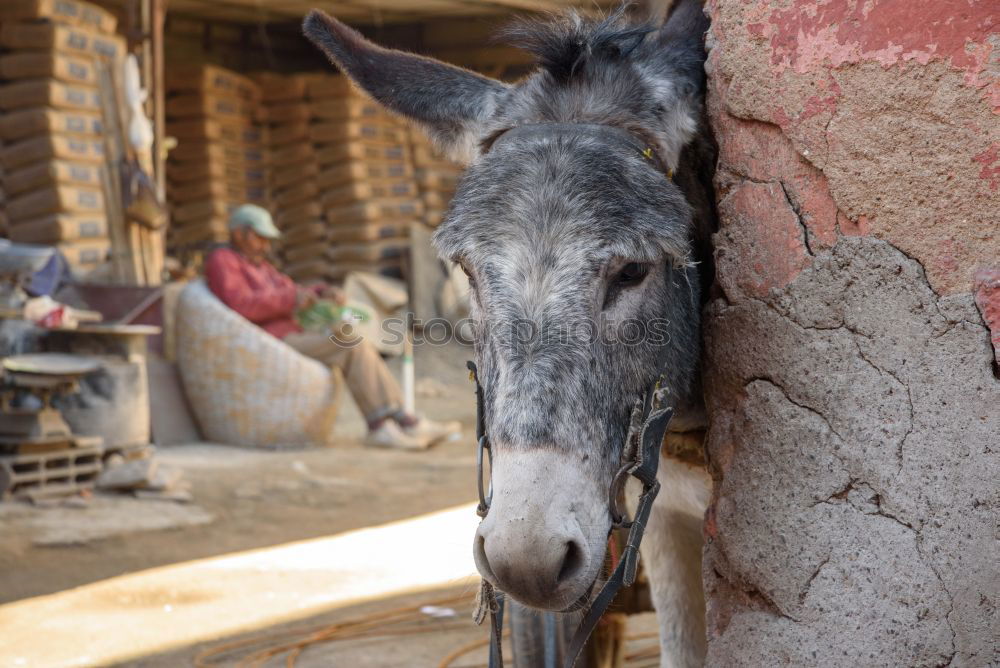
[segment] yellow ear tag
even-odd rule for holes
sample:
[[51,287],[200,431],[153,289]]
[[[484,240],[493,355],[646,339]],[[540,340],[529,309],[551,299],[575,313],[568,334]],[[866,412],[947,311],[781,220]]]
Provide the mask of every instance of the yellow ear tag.
[[653,152],[652,148],[647,147],[642,153],[643,156],[647,159],[652,160],[653,158]]
[[669,168],[667,170],[666,176],[667,174],[668,179],[673,180],[674,174],[674,170]]

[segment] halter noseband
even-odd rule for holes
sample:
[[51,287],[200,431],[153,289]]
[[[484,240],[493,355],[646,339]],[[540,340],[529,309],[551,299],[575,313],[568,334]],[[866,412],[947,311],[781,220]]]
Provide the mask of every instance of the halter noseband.
[[[657,474],[661,444],[674,410],[665,404],[668,392],[665,382],[665,368],[636,403],[630,416],[630,425],[622,450],[621,465],[609,488],[609,508],[612,515],[612,528],[629,529],[628,538],[617,565],[587,611],[567,649],[564,666],[572,668],[600,619],[619,591],[633,584],[638,564],[640,543],[655,499],[660,489]],[[673,170],[666,165],[653,147],[640,136],[622,128],[601,124],[552,122],[522,125],[497,133],[482,144],[484,154],[502,145],[519,139],[538,138],[550,139],[556,136],[587,137],[622,146],[646,160],[669,179],[673,180]],[[492,490],[483,475],[484,452],[492,468],[492,449],[487,435],[483,390],[479,380],[476,365],[470,361],[467,365],[476,387],[477,415],[477,483],[479,495],[477,514],[484,519],[491,508]],[[491,631],[489,668],[503,668],[501,647],[504,605],[504,595],[482,578],[474,620],[480,624],[489,612]],[[619,500],[630,476],[641,482],[642,489],[634,519],[628,520],[620,509]]]
[[[573,668],[599,621],[620,590],[634,584],[639,558],[639,548],[654,500],[661,488],[657,478],[660,450],[667,427],[673,415],[673,409],[665,404],[668,393],[664,369],[634,406],[630,416],[630,424],[622,450],[622,463],[609,488],[609,506],[612,516],[611,530],[618,528],[628,529],[627,541],[616,567],[590,606],[571,640],[565,658],[564,668]],[[477,608],[473,618],[480,625],[488,612],[490,619],[490,641],[489,668],[504,668],[501,648],[504,606],[504,596],[483,577],[477,599]],[[477,417],[477,483],[479,494],[478,515],[483,519],[488,514],[492,497],[492,489],[483,477],[483,456],[485,450],[492,468],[492,449],[486,430],[483,392],[475,363],[468,361],[467,366],[476,387]],[[634,517],[629,521],[619,508],[619,500],[629,477],[634,477],[643,485]]]
[[673,179],[673,170],[666,165],[652,143],[645,140],[641,135],[619,127],[594,123],[571,123],[544,122],[516,126],[492,135],[482,146],[484,153],[488,153],[499,145],[518,139],[531,138],[541,138],[550,139],[557,135],[578,137],[585,136],[602,140],[612,144],[623,144],[631,151],[650,162],[655,168],[669,179]]

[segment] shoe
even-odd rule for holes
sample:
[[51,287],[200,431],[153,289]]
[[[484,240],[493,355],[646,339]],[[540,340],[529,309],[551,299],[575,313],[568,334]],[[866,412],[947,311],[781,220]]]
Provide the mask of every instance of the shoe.
[[369,431],[364,440],[364,444],[371,447],[405,450],[425,450],[431,445],[432,441],[405,433],[403,429],[394,421],[386,418],[376,429]]
[[461,432],[461,423],[454,421],[443,421],[439,422],[431,420],[425,417],[420,417],[415,423],[409,426],[403,426],[402,431],[408,436],[419,439],[425,439],[432,444],[448,438]]

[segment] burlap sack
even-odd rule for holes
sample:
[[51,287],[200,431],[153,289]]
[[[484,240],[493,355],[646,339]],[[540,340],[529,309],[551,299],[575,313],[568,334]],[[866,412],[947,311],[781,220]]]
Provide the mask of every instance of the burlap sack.
[[176,339],[177,357],[185,389],[203,435],[207,440],[240,446],[269,448],[324,445],[331,442],[341,382],[324,365],[303,356],[222,304],[201,280],[184,287],[178,302]]

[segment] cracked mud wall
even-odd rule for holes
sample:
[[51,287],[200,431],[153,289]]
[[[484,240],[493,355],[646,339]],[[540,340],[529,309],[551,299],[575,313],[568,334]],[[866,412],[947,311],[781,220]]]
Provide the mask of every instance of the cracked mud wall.
[[715,489],[706,521],[705,583],[708,600],[710,666],[998,666],[1000,562],[1000,387],[996,365],[1000,352],[1000,6],[988,0],[710,0],[709,112],[721,153],[717,174],[720,226],[716,239],[718,296],[708,307],[706,321],[706,392],[711,421],[708,448]]

